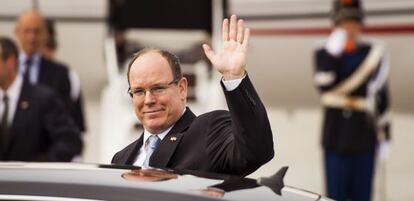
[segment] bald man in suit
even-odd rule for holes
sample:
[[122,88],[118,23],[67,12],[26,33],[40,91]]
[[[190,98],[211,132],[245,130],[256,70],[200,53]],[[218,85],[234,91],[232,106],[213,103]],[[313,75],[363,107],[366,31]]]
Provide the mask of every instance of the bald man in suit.
[[230,20],[226,19],[223,22],[223,47],[217,54],[207,45],[203,45],[205,53],[214,66],[223,76],[221,83],[230,111],[218,110],[196,116],[186,104],[188,81],[182,76],[178,57],[166,51],[157,49],[143,49],[132,60],[128,68],[128,74],[129,90],[137,117],[143,125],[145,130],[142,136],[122,150],[115,154],[112,160],[113,164],[127,164],[132,165],[195,170],[240,175],[244,176],[251,173],[270,160],[274,156],[272,133],[265,108],[254,88],[246,72],[246,64],[247,50],[250,33],[248,29],[244,28],[244,22],[233,15]]
[[39,12],[35,10],[30,10],[23,13],[18,19],[15,29],[15,34],[20,46],[21,51],[19,55],[19,73],[24,77],[22,78],[33,84],[41,84],[55,91],[65,104],[64,108],[68,110],[75,121],[76,125],[83,131],[85,131],[84,117],[83,116],[82,105],[77,102],[77,98],[72,98],[71,93],[76,90],[76,86],[71,83],[70,69],[65,65],[49,58],[45,55],[43,55],[41,51],[47,36],[45,20]]

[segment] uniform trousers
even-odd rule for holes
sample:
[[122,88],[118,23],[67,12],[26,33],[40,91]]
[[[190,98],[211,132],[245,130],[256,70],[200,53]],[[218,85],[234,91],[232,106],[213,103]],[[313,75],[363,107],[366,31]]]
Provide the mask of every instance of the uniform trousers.
[[375,154],[365,154],[361,155],[337,153],[329,150],[324,150],[325,172],[328,198],[329,197],[338,201],[346,201],[350,200],[355,201],[371,201],[371,196],[374,170]]

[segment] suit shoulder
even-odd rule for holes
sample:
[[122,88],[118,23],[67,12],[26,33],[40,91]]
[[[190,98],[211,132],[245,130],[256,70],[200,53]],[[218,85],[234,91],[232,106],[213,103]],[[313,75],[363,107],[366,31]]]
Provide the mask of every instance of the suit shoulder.
[[46,104],[50,104],[50,101],[53,100],[59,99],[59,97],[57,93],[54,90],[47,86],[41,84],[37,84],[37,85],[32,86],[31,85],[29,90],[32,95],[32,97],[38,99],[42,102]]
[[206,122],[210,122],[213,123],[217,121],[219,121],[219,122],[223,120],[223,118],[226,119],[230,119],[230,115],[229,111],[225,110],[214,110],[200,115],[195,119],[195,123],[207,124],[206,123]]
[[44,62],[44,66],[49,67],[50,67],[50,70],[58,71],[62,71],[67,72],[68,70],[68,66],[64,64],[57,61],[50,60],[46,58],[43,57],[42,60]]
[[120,159],[123,158],[127,157],[126,154],[128,154],[132,152],[135,148],[136,147],[138,142],[141,138],[138,138],[138,139],[128,145],[121,150],[115,153],[111,161],[111,163],[115,163],[116,164],[120,163]]
[[20,100],[24,100],[32,102],[37,108],[41,108],[42,111],[54,110],[55,109],[62,108],[62,104],[60,98],[56,93],[55,91],[50,88],[40,84],[33,85],[25,84],[21,92],[21,96]]
[[138,139],[134,141],[122,149],[123,150],[118,151],[118,153],[121,152],[127,151],[134,148],[136,144],[137,144],[139,139]]
[[56,92],[49,87],[42,84],[38,84],[34,85],[31,85],[31,89],[36,95],[37,96],[49,97],[54,96]]
[[207,112],[202,114],[197,117],[198,118],[208,118],[220,116],[225,115],[229,115],[229,111],[225,110],[212,110],[214,111]]

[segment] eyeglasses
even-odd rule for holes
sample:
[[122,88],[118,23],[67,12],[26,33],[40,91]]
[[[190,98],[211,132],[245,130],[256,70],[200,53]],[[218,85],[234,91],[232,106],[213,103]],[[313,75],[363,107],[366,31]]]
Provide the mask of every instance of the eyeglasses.
[[144,98],[146,94],[147,90],[151,95],[156,96],[158,96],[163,94],[172,84],[176,84],[181,80],[179,79],[174,79],[174,80],[170,82],[167,84],[158,84],[147,89],[141,88],[132,89],[130,88],[128,89],[128,93],[132,99],[132,97],[140,98]]

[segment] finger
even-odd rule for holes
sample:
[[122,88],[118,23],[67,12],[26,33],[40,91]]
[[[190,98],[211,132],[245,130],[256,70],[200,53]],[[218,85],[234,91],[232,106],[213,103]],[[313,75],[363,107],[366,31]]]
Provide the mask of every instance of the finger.
[[245,48],[249,47],[248,46],[250,35],[250,29],[248,28],[247,27],[244,31],[244,36],[242,44],[242,46]]
[[227,18],[226,17],[223,21],[222,28],[222,40],[224,41],[228,41],[229,39],[229,22]]
[[232,15],[230,21],[230,30],[229,34],[230,36],[230,40],[236,41],[237,25],[237,19],[236,15]]
[[213,50],[211,49],[209,45],[205,44],[202,45],[202,46],[205,53],[205,54],[210,61],[212,61],[212,57],[213,58],[215,54]]
[[237,36],[237,42],[241,43],[243,42],[244,28],[244,24],[243,20],[239,19],[241,20],[238,20]]

